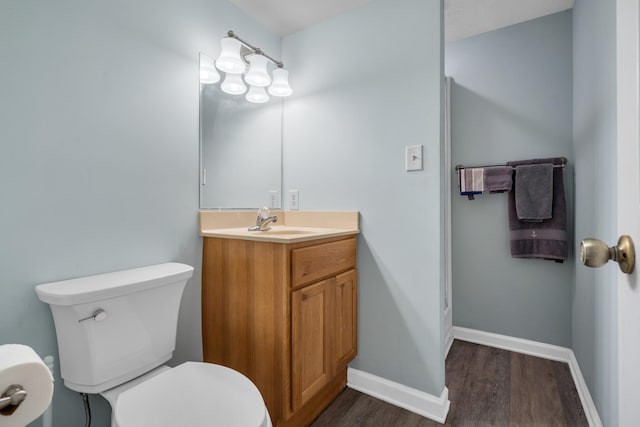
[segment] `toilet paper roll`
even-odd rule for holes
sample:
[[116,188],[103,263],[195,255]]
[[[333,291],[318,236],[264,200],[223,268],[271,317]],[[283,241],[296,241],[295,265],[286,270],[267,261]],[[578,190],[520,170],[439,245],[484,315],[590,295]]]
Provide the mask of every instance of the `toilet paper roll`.
[[0,427],[23,427],[40,416],[47,408],[51,402],[53,391],[53,379],[51,373],[36,352],[28,346],[15,344],[0,345],[0,397],[12,385],[20,385],[27,395],[20,405],[9,415],[5,415],[9,408],[0,411]]

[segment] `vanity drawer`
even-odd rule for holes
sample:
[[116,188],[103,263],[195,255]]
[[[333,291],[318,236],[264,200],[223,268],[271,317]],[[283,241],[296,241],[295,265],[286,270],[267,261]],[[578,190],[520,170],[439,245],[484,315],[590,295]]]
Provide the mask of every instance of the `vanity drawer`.
[[299,286],[346,270],[355,266],[356,262],[356,239],[351,238],[334,242],[294,249],[291,251],[292,287]]

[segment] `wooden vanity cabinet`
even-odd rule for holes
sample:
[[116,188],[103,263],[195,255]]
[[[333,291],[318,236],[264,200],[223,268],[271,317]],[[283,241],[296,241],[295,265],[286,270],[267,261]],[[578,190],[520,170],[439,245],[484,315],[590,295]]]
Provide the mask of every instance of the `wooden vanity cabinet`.
[[334,303],[333,348],[333,364],[338,370],[346,367],[349,362],[354,359],[357,353],[357,271],[353,269],[339,275],[335,279],[335,291],[333,299]]
[[347,272],[323,281],[315,283],[292,292],[291,308],[292,332],[292,373],[297,373],[292,378],[292,407],[296,410],[313,398],[332,378],[344,369],[355,356],[357,351],[356,270],[352,269]]
[[232,367],[250,378],[259,389],[269,410],[274,427],[307,426],[332,402],[345,386],[347,364],[357,355],[357,294],[356,241],[354,235],[289,244],[205,237],[203,251],[202,317],[204,361]]

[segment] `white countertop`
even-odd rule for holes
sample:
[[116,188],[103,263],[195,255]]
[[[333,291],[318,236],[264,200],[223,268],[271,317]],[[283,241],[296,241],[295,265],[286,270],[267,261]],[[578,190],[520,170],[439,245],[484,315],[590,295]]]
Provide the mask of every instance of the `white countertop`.
[[246,240],[280,243],[293,243],[342,236],[354,235],[359,234],[359,217],[358,212],[324,211],[271,211],[278,216],[278,222],[271,225],[270,231],[248,231],[248,228],[255,224],[255,218],[257,214],[255,211],[200,211],[200,235],[204,237],[211,237]]

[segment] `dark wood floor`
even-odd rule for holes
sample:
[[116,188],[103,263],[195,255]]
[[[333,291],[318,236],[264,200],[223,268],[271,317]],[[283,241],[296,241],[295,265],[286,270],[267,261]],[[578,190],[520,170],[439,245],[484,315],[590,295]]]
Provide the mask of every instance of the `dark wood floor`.
[[369,396],[347,387],[332,404],[331,404],[310,427],[358,427],[362,426],[381,427],[432,427],[441,426],[441,424]]
[[[456,340],[453,344],[446,361],[446,384],[449,390],[450,409],[445,425],[455,426],[589,426],[567,364]],[[433,427],[441,424],[353,390],[347,388],[311,426],[318,427]]]

